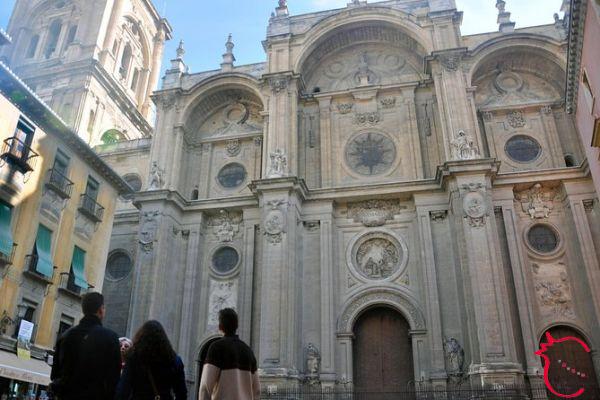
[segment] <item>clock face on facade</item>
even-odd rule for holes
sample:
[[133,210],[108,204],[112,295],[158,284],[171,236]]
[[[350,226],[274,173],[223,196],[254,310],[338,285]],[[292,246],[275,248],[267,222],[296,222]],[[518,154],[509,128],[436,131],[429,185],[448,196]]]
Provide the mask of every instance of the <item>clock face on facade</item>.
[[362,175],[369,176],[380,175],[390,169],[396,157],[396,150],[393,141],[383,134],[373,132],[369,132],[358,135],[347,144],[345,153],[347,165],[355,172]]

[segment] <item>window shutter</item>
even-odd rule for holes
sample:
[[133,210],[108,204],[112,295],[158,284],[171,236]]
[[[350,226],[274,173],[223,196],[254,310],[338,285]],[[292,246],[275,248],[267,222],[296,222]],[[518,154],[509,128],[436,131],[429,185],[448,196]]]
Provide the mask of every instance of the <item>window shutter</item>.
[[89,286],[86,280],[84,271],[85,267],[85,251],[75,246],[73,254],[72,263],[72,270],[74,277],[74,281],[75,285],[83,289],[88,289]]
[[12,252],[13,246],[13,241],[11,227],[12,211],[11,207],[4,203],[0,202],[0,252],[6,256],[10,256]]
[[52,238],[52,232],[43,225],[39,225],[38,231],[36,239],[36,246],[37,254],[38,258],[36,267],[36,271],[45,276],[52,279],[53,271],[53,265],[51,248]]

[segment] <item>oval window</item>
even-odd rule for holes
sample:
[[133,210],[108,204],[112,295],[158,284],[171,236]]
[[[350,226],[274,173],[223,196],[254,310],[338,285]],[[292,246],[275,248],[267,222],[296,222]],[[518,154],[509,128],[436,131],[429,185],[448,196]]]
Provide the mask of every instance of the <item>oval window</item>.
[[533,249],[541,253],[551,253],[555,251],[558,247],[559,243],[559,238],[557,234],[554,229],[549,226],[545,225],[534,225],[529,231],[527,236],[529,244]]
[[217,177],[218,181],[223,187],[228,188],[234,188],[238,187],[243,184],[246,179],[247,174],[245,169],[243,165],[237,163],[233,163],[225,166],[219,172]]
[[120,280],[128,276],[132,269],[132,262],[130,258],[126,253],[122,252],[118,252],[111,255],[108,260],[106,270],[109,278],[113,280]]
[[236,249],[232,247],[227,246],[219,249],[213,254],[212,261],[212,265],[215,272],[219,274],[225,274],[229,273],[234,270],[237,266],[239,261],[239,255]]
[[539,143],[531,137],[523,135],[517,135],[508,140],[506,144],[505,150],[508,156],[513,160],[522,163],[527,163],[532,162],[539,158],[542,152],[542,149]]

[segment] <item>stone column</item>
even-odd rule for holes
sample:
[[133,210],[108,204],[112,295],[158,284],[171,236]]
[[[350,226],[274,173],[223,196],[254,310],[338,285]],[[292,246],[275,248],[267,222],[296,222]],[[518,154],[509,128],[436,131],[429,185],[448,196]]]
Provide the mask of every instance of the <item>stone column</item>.
[[320,268],[321,274],[320,278],[321,288],[321,314],[321,382],[332,384],[336,381],[334,354],[336,321],[335,306],[335,295],[333,249],[333,238],[334,234],[333,229],[334,220],[333,213],[333,202],[323,205],[325,214],[320,217],[320,245],[321,253]]
[[409,87],[411,88],[406,88],[402,91],[404,107],[400,109],[403,114],[404,112],[409,121],[410,133],[410,143],[412,151],[413,165],[413,170],[415,179],[424,179],[424,172],[420,138],[418,126],[418,119],[415,101],[415,91],[416,87]]
[[107,57],[112,48],[112,44],[116,37],[117,32],[120,26],[119,22],[123,14],[123,10],[126,0],[115,0],[113,4],[111,15],[108,23],[106,33],[104,38],[103,45],[100,55],[100,61],[103,66],[106,66]]
[[512,187],[495,191],[495,205],[500,207],[502,211],[510,259],[518,309],[526,363],[525,368],[530,380],[539,378],[543,373],[543,367],[539,356],[534,354],[539,348],[537,337],[534,309],[536,302],[535,294],[530,291],[528,283],[533,279],[528,272],[528,258],[524,251],[521,232],[518,226],[518,214],[514,206],[514,195]]
[[240,294],[238,302],[238,309],[240,312],[240,337],[250,345],[252,322],[253,296],[254,269],[255,239],[256,226],[260,225],[260,217],[257,210],[244,209],[243,220],[243,264],[240,276]]
[[321,187],[331,187],[332,183],[332,149],[331,126],[331,97],[318,97],[319,105],[320,126],[319,130],[321,157]]
[[[269,107],[269,130],[268,135],[265,141],[265,147],[266,169],[262,174],[267,178],[275,178],[285,176],[297,176],[298,172],[298,140],[297,136],[298,124],[297,106],[298,88],[298,78],[294,77],[291,73],[284,73],[282,74],[273,74],[265,77],[265,81],[270,92]],[[278,171],[274,169],[271,161],[271,156],[279,151],[286,159],[286,165],[283,171]]]
[[485,135],[487,140],[490,154],[490,158],[494,158],[497,159],[498,157],[496,149],[496,146],[494,130],[494,114],[488,111],[482,112],[482,117],[485,131],[482,132],[482,136]]
[[299,353],[301,315],[299,309],[301,292],[300,275],[298,268],[298,225],[301,203],[305,197],[306,189],[301,181],[295,178],[282,178],[252,182],[251,186],[254,193],[258,196],[261,210],[262,253],[263,257],[260,306],[260,341],[258,359],[262,382],[283,383],[290,379],[297,379],[302,357]]
[[466,162],[447,162],[444,167],[446,173],[451,177],[448,183],[451,191],[451,208],[456,228],[459,254],[462,261],[465,279],[463,283],[464,289],[472,303],[464,305],[473,317],[468,324],[472,359],[469,371],[472,383],[478,385],[487,384],[499,381],[503,383],[520,383],[521,366],[518,361],[507,299],[508,294],[498,242],[498,233],[494,216],[490,190],[492,178],[497,172],[498,164],[491,159]]
[[344,383],[353,383],[353,341],[354,337],[352,333],[338,333],[337,336],[338,349],[340,356],[340,363],[341,375],[339,378],[340,381]]
[[482,139],[478,123],[472,112],[468,97],[465,73],[461,69],[462,60],[467,48],[456,49],[434,52],[434,60],[432,68],[442,124],[446,160],[452,160],[452,142],[461,130],[474,139],[476,145],[479,150],[483,152]]
[[154,44],[152,54],[152,59],[150,67],[150,75],[145,90],[145,94],[143,99],[143,103],[138,103],[143,105],[141,111],[143,115],[147,118],[149,117],[151,102],[150,96],[157,86],[160,72],[164,47],[164,43],[166,38],[166,34],[164,28],[161,24],[153,40]]
[[417,209],[417,214],[419,230],[419,238],[421,245],[421,259],[423,263],[423,285],[425,296],[425,304],[427,312],[427,326],[430,327],[429,331],[431,354],[431,369],[430,374],[432,380],[446,381],[447,376],[445,366],[445,359],[441,316],[439,302],[439,296],[437,283],[438,279],[433,248],[433,242],[430,213],[433,209],[425,204],[422,204],[428,200],[422,196],[415,195],[415,202]]
[[541,122],[548,139],[552,160],[553,167],[557,168],[564,167],[565,165],[564,155],[562,149],[555,120],[554,119],[552,108],[551,106],[545,106],[540,109]]

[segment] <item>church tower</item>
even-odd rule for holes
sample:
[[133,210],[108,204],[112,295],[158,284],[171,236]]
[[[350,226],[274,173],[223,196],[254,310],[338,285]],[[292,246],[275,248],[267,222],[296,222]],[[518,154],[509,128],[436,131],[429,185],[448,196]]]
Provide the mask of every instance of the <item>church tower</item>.
[[154,112],[150,97],[159,80],[164,43],[171,38],[172,29],[167,21],[161,17],[150,0],[17,0],[8,28],[9,33],[14,39],[13,44],[3,50],[1,59],[92,146],[151,136]]

